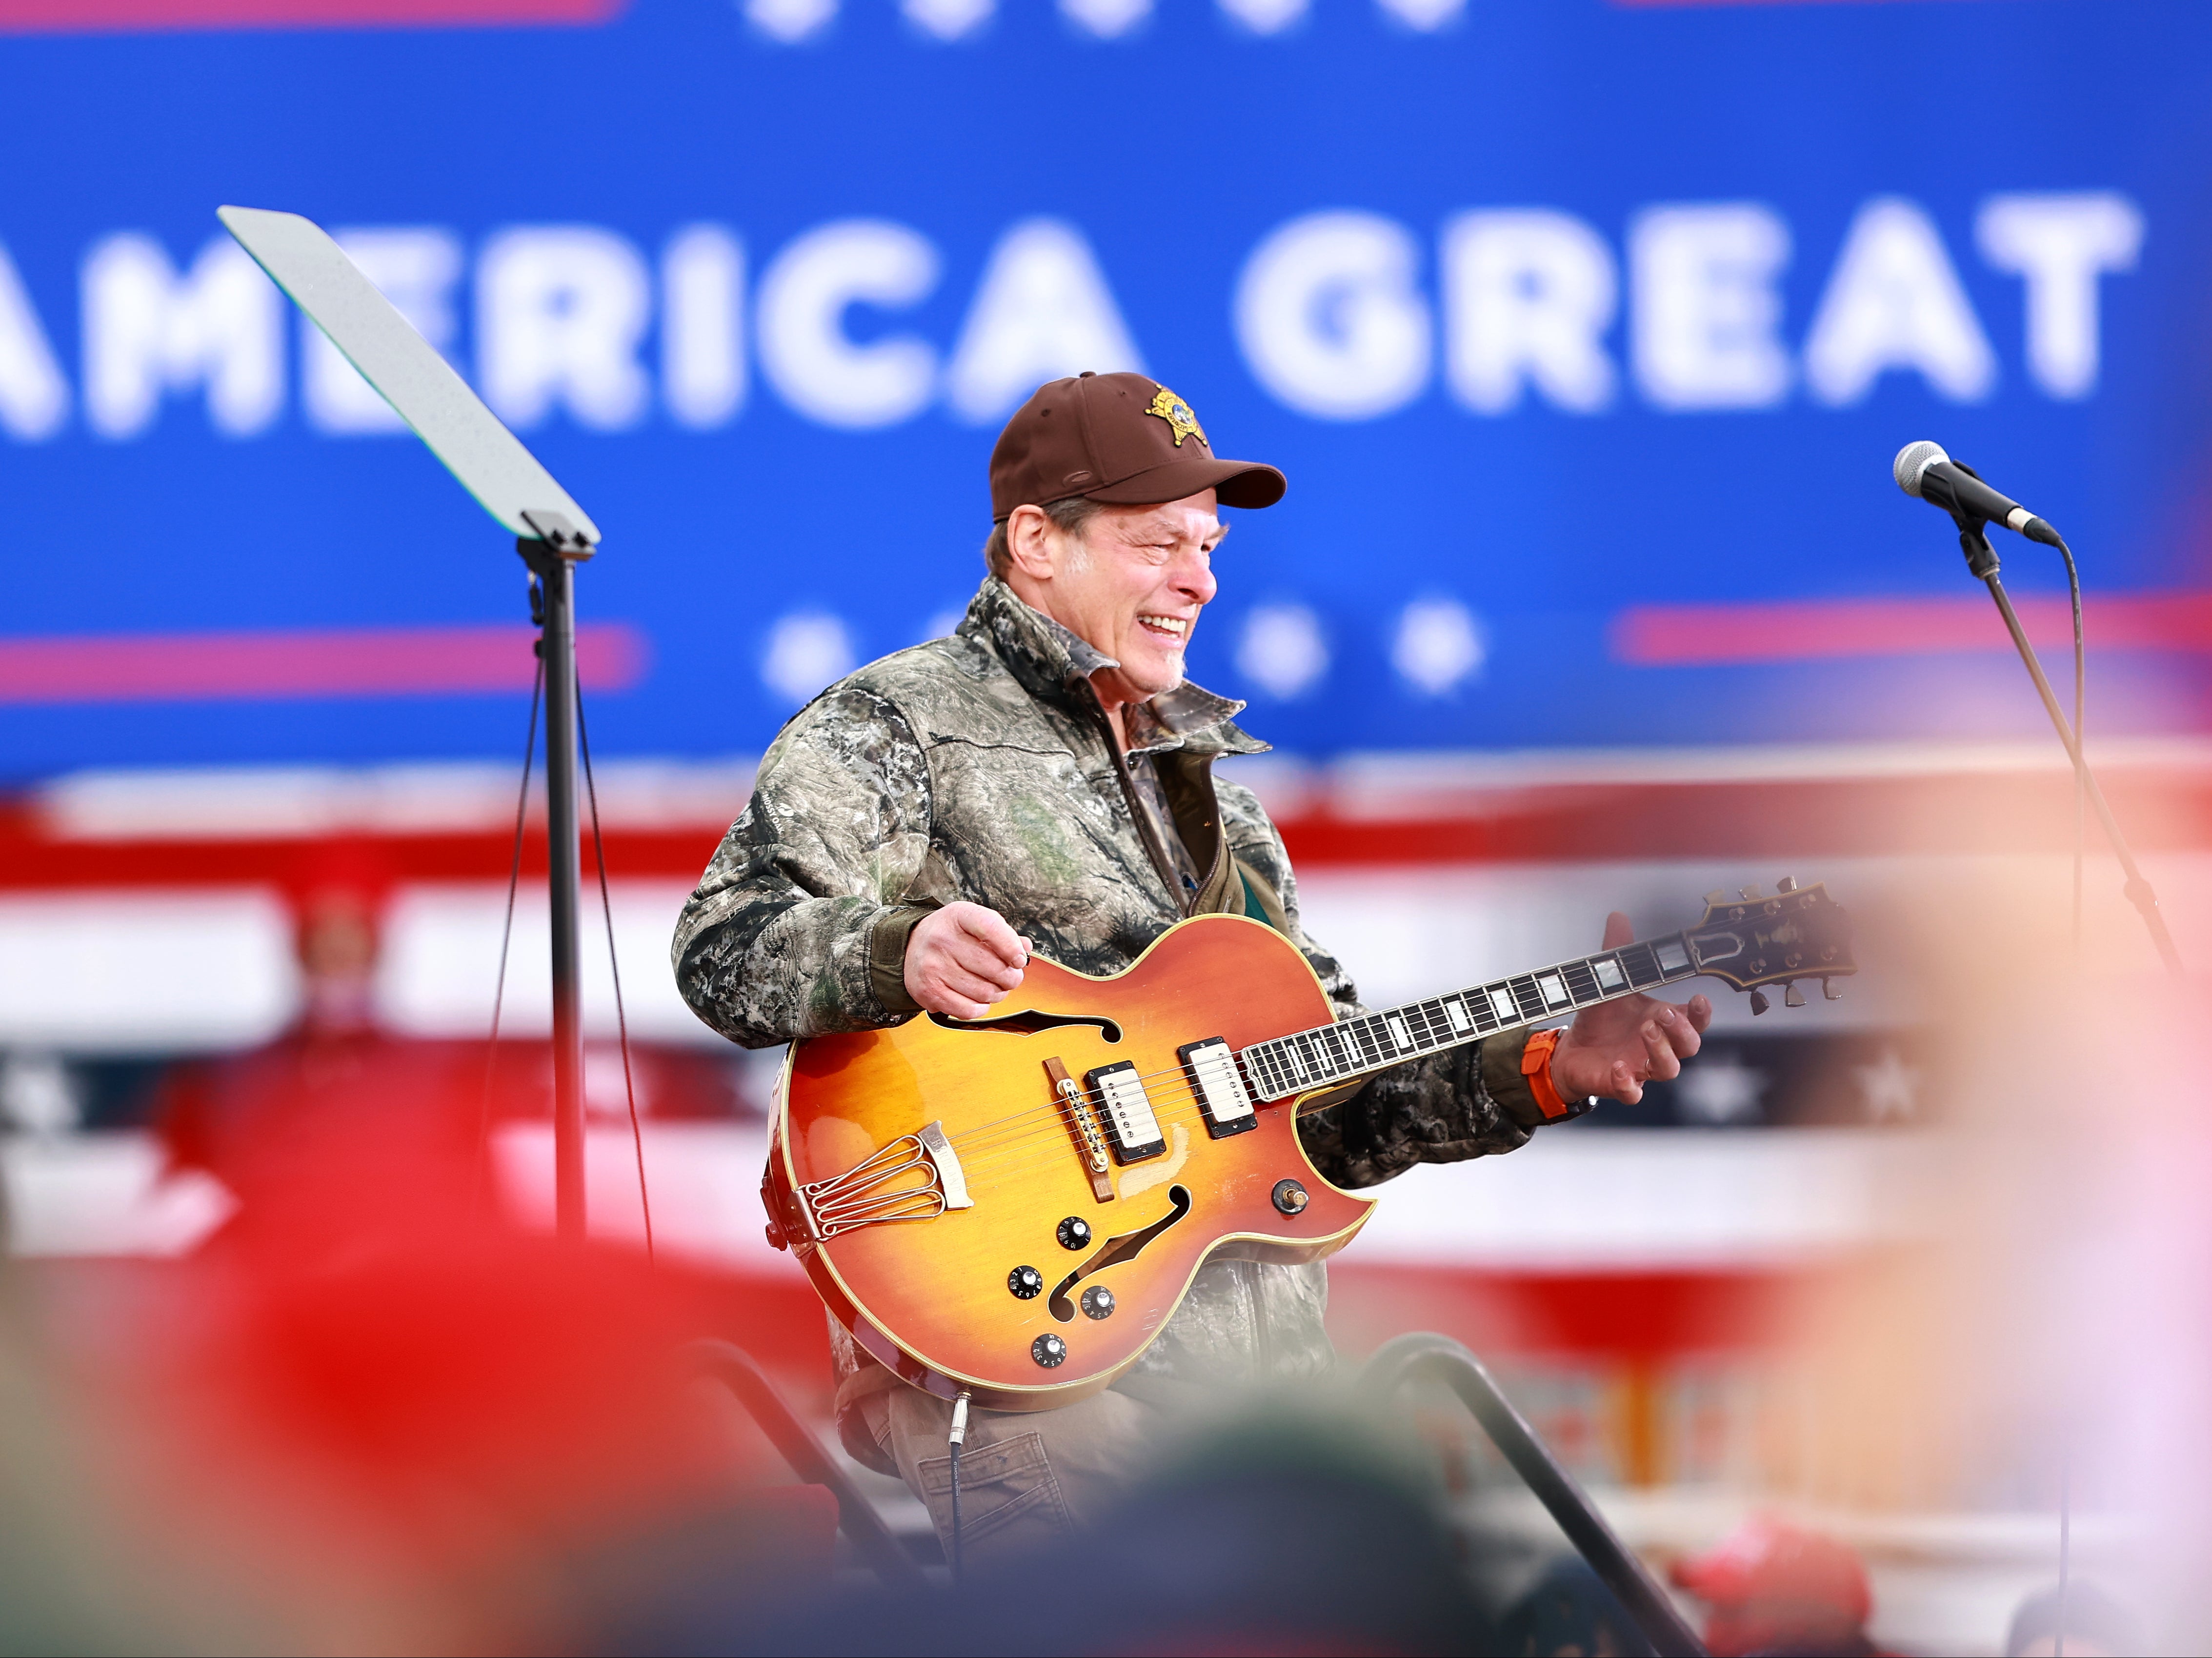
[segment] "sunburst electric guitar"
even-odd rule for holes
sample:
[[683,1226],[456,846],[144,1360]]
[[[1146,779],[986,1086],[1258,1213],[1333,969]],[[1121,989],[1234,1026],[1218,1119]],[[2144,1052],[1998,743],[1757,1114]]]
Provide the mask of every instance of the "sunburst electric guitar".
[[980,1022],[918,1015],[893,1028],[809,1039],[795,1044],[779,1086],[764,1190],[771,1243],[794,1250],[830,1309],[866,1350],[915,1386],[1003,1409],[1049,1408],[1106,1386],[1143,1353],[1210,1256],[1308,1262],[1348,1243],[1376,1206],[1320,1178],[1301,1148],[1295,1119],[1347,1083],[1413,1059],[1702,975],[1728,982],[1766,1006],[1760,987],[1784,984],[1790,1005],[1804,1002],[1796,981],[1853,974],[1848,917],[1820,886],[1784,882],[1777,894],[1712,895],[1695,927],[1384,1011],[1338,1022],[1310,965],[1282,934],[1242,917],[1204,916],[1172,926],[1122,974],[1095,979],[1033,957],[1020,989]]

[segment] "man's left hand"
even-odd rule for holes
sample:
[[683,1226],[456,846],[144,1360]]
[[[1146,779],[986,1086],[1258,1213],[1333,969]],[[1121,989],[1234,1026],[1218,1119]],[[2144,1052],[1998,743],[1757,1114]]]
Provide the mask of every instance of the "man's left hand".
[[[1551,1080],[1562,1097],[1572,1101],[1593,1095],[1632,1104],[1641,1101],[1645,1082],[1678,1077],[1684,1060],[1696,1054],[1713,1014],[1711,1002],[1701,993],[1682,1005],[1671,1004],[1643,993],[1593,1006],[1578,1014],[1559,1041],[1551,1062]],[[1633,942],[1632,926],[1626,914],[1616,911],[1607,916],[1601,949],[1616,949]]]

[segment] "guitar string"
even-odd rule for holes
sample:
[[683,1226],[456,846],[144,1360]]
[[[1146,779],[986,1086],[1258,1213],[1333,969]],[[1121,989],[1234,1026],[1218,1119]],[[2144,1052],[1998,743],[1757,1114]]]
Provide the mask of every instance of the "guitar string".
[[[1577,967],[1589,968],[1592,962],[1617,955],[1619,951],[1601,951],[1591,957],[1559,963],[1489,984],[1449,992],[1423,1002],[1409,1004],[1262,1041],[1231,1053],[1240,1060],[1259,1047],[1287,1044],[1305,1037],[1317,1046],[1329,1032],[1343,1032],[1346,1026],[1365,1021],[1401,1018],[1409,1023],[1417,1018],[1425,1026],[1436,1017],[1420,1010],[1458,999],[1476,1023],[1467,1031],[1448,1030],[1448,1038],[1425,1051],[1437,1052],[1617,999],[1699,975],[1697,972],[1666,974],[1645,987],[1626,983],[1620,989],[1585,999],[1575,996],[1556,1009],[1547,1005],[1531,1017],[1522,1008],[1523,1022],[1481,1029],[1481,1021],[1494,1017],[1488,1001],[1492,992],[1503,990],[1511,996],[1514,986],[1525,981],[1531,985],[1545,976],[1563,976]],[[1373,1070],[1384,1069],[1414,1058],[1424,1056],[1419,1038],[1411,1051],[1394,1052],[1376,1064],[1356,1064],[1352,1069],[1299,1080],[1289,1066],[1278,1067],[1294,1082],[1291,1092],[1275,1097],[1285,1098],[1316,1086],[1328,1086]],[[1028,1114],[1039,1108],[1025,1108],[1024,1111],[978,1126],[964,1137],[971,1140],[978,1134]],[[1185,1074],[1182,1066],[1170,1066],[1151,1072],[1137,1073],[1133,1080],[1146,1082]],[[1105,1103],[1101,1088],[1084,1089],[1086,1102],[1097,1106]],[[1348,1044],[1361,1060],[1365,1057],[1355,1037]],[[1662,939],[1641,941],[1646,944],[1664,944]]]
[[[1547,969],[1488,986],[1474,987],[1374,1014],[1364,1014],[1231,1050],[1239,1078],[1249,1088],[1252,1078],[1263,1075],[1255,1054],[1261,1048],[1279,1044],[1293,1060],[1297,1052],[1287,1045],[1304,1037],[1328,1060],[1320,1040],[1335,1031],[1349,1055],[1358,1061],[1367,1057],[1364,1048],[1344,1027],[1365,1021],[1387,1022],[1394,1017],[1421,1026],[1424,1033],[1410,1052],[1395,1052],[1378,1065],[1353,1065],[1352,1069],[1299,1078],[1289,1091],[1273,1099],[1251,1096],[1255,1109],[1419,1058],[1477,1042],[1504,1030],[1525,1028],[1517,1024],[1460,1031],[1449,1028],[1432,1033],[1429,1029],[1445,1003],[1455,999],[1470,1012],[1495,988],[1511,993],[1517,982],[1541,978]],[[1055,1089],[1048,1103],[1025,1108],[962,1135],[967,1159],[990,1169],[995,1180],[1046,1162],[1047,1155],[1036,1143],[1060,1133],[1068,1135],[1080,1169],[1088,1163],[1087,1136],[1076,1114],[1076,1104]],[[1204,1097],[1191,1079],[1187,1064],[1132,1075],[1139,1084],[1176,1077],[1176,1085],[1161,1089],[1157,1098],[1145,1090],[1156,1124],[1173,1128],[1185,1126],[1164,1115],[1194,1105],[1200,1107],[1201,1127],[1206,1124]],[[1631,982],[1617,991],[1585,999],[1572,996],[1565,1006],[1540,1012],[1530,1024],[1698,976],[1695,972],[1669,975],[1663,971],[1652,984],[1638,987]],[[1078,1090],[1084,1109],[1108,1109],[1103,1084]],[[1588,957],[1551,970],[1563,971],[1598,959]],[[1050,1127],[1033,1120],[1048,1113],[1056,1120]],[[1275,1068],[1279,1075],[1296,1073],[1278,1060]],[[1007,1158],[1018,1154],[1023,1160],[1010,1168]],[[1390,1033],[1385,1030],[1368,1033],[1377,1039]]]
[[[1289,1092],[1269,1099],[1253,1094],[1255,1106],[1278,1102],[1316,1088],[1328,1087],[1400,1064],[1482,1040],[1498,1032],[1525,1027],[1499,1025],[1486,1032],[1478,1026],[1465,1032],[1446,1029],[1450,1040],[1420,1045],[1432,1040],[1426,1031],[1410,1051],[1395,1053],[1374,1064],[1357,1063],[1349,1070],[1334,1070],[1296,1081]],[[981,1156],[1048,1132],[1030,1120],[1048,1110],[1060,1117],[1060,1126],[1073,1129],[1066,1099],[1056,1093],[1048,1103],[1029,1107],[963,1133],[955,1151]],[[1204,1102],[1182,1066],[1170,1066],[1150,1073],[1136,1073],[1133,1079],[1145,1084],[1171,1077],[1177,1079],[1177,1087],[1159,1090],[1160,1101]],[[1360,1020],[1410,1015],[1426,1004],[1414,1004],[1379,1015],[1359,1015],[1352,1019],[1252,1045],[1232,1052],[1240,1060],[1255,1048],[1308,1037],[1318,1044],[1323,1035]],[[1587,1001],[1571,1001],[1565,1007],[1551,1010],[1538,1017],[1555,1017],[1636,993],[1633,986],[1617,993]],[[1080,1090],[1085,1105],[1094,1109],[1109,1109],[1102,1087],[1094,1086]],[[1348,1052],[1362,1062],[1367,1058],[1355,1036],[1342,1037]],[[1440,1002],[1458,996],[1464,1002],[1471,993],[1455,992],[1436,999]],[[1249,1078],[1256,1067],[1248,1061],[1240,1069]],[[1425,1026],[1433,1022],[1434,1015],[1421,1013],[1417,1016]]]
[[[1330,1033],[1340,1033],[1348,1053],[1359,1060],[1348,1070],[1314,1075],[1304,1080],[1299,1080],[1286,1065],[1278,1067],[1293,1084],[1288,1092],[1264,1099],[1255,1092],[1253,1096],[1256,1103],[1269,1103],[1316,1086],[1328,1086],[1356,1076],[1458,1046],[1522,1026],[1494,1024],[1486,1031],[1478,1022],[1464,1031],[1449,1029],[1447,1016],[1447,1034],[1450,1039],[1425,1048],[1419,1044],[1431,1039],[1427,1035],[1417,1039],[1415,1048],[1398,1052],[1394,1041],[1389,1055],[1370,1064],[1356,1037],[1346,1033],[1346,1026],[1369,1020],[1417,1017],[1425,1025],[1433,1023],[1435,1016],[1414,1011],[1428,1005],[1425,1003],[1386,1010],[1382,1013],[1355,1015],[1347,1019],[1248,1045],[1245,1048],[1231,1050],[1233,1057],[1242,1060],[1255,1048],[1292,1042],[1303,1036],[1318,1046]],[[995,1128],[1017,1122],[1046,1107],[1028,1107],[1002,1118],[992,1120],[965,1132],[963,1139],[970,1143]],[[1171,1077],[1183,1079],[1188,1087],[1188,1072],[1183,1066],[1170,1066],[1151,1072],[1135,1072],[1131,1080],[1146,1084]],[[1537,1019],[1554,1017],[1632,993],[1626,990],[1591,1001],[1577,1001],[1535,1015]],[[1093,1085],[1079,1089],[1087,1105],[1103,1108],[1107,1100],[1102,1085]],[[1432,1000],[1442,1002],[1457,997],[1468,1000],[1478,993],[1455,991]],[[1255,1067],[1249,1062],[1239,1067],[1249,1090],[1249,1078]]]
[[[1049,1103],[1030,1107],[963,1133],[954,1150],[963,1157],[988,1162],[1061,1129],[1081,1138],[1065,1097],[1056,1096]],[[1352,1070],[1311,1075],[1297,1082],[1289,1092],[1272,1100],[1253,1096],[1255,1108],[1319,1089],[1331,1087],[1414,1060],[1486,1039],[1489,1035],[1523,1026],[1499,1026],[1491,1031],[1448,1032],[1451,1039],[1423,1048],[1419,1043],[1431,1039],[1425,1033],[1412,1051],[1395,1054],[1375,1065],[1358,1064]],[[1158,1115],[1159,1107],[1205,1102],[1182,1067],[1169,1067],[1155,1072],[1138,1074],[1137,1080],[1148,1082],[1171,1076],[1178,1078],[1178,1086],[1146,1092]],[[1632,985],[1619,992],[1548,1011],[1539,1018],[1558,1017],[1638,993],[1639,988]],[[1085,1105],[1094,1109],[1108,1108],[1098,1088],[1081,1090]],[[1346,1021],[1291,1035],[1316,1037],[1355,1021]],[[1642,990],[1651,990],[1698,975],[1686,974],[1665,977]],[[1033,1120],[1048,1110],[1057,1120],[1051,1129]],[[1347,1048],[1363,1060],[1366,1056],[1355,1040],[1347,1039]],[[1388,1012],[1404,1015],[1424,1005],[1413,1004]],[[1455,992],[1436,1000],[1466,996],[1467,993]],[[1432,1022],[1434,1015],[1421,1014],[1423,1024]],[[1248,1064],[1239,1068],[1248,1077],[1254,1068]],[[1252,1050],[1232,1050],[1240,1059]],[[1388,1016],[1362,1015],[1358,1019]],[[1278,1043],[1291,1038],[1268,1039]]]
[[[1028,1108],[996,1121],[996,1126],[1009,1126],[1048,1111],[1057,1119],[1050,1127],[1036,1122],[986,1140],[973,1132],[962,1136],[962,1144],[955,1146],[964,1164],[973,1163],[979,1171],[987,1170],[994,1183],[1059,1162],[1060,1154],[1039,1144],[1065,1133],[1069,1138],[1068,1149],[1074,1153],[1077,1172],[1087,1174],[1087,1147],[1067,1099],[1056,1094],[1049,1105]],[[1154,1109],[1154,1121],[1167,1128],[1188,1126],[1166,1114],[1199,1106],[1200,1127],[1206,1126],[1202,1096],[1187,1082],[1187,1074],[1178,1066],[1142,1075],[1146,1081],[1166,1076],[1186,1077],[1182,1087],[1162,1090],[1155,1099],[1147,1095]],[[1356,1071],[1304,1082],[1282,1099],[1353,1079],[1362,1072]],[[1633,987],[1617,993],[1555,1011],[1555,1015],[1620,999],[1634,993]],[[1426,1054],[1442,1052],[1498,1032],[1462,1035],[1460,1041],[1444,1042],[1426,1050]],[[1397,1055],[1376,1069],[1386,1069],[1426,1054],[1418,1048],[1413,1052]],[[1097,1104],[1097,1090],[1085,1090],[1087,1103]],[[1291,1033],[1295,1035],[1310,1035],[1336,1027],[1317,1027],[1313,1032]],[[1283,1102],[1255,1100],[1255,1107]],[[1141,1167],[1146,1159],[1128,1167]],[[1508,1030],[1522,1027],[1499,1027]],[[1662,979],[1661,985],[1674,981]],[[1249,1050],[1233,1050],[1240,1054]]]
[[[1073,1128],[1068,1102],[1055,1090],[1051,1102],[1026,1108],[964,1133],[955,1150],[963,1156],[988,1154],[1002,1147],[1018,1145],[1046,1131],[1032,1120],[1048,1110],[1060,1117],[1061,1125]],[[1139,1073],[1135,1080],[1155,1083],[1168,1077],[1177,1080],[1171,1085],[1146,1090],[1147,1100],[1155,1104],[1204,1104],[1203,1097],[1180,1066],[1150,1073]],[[1350,1078],[1480,1038],[1471,1035],[1460,1042],[1398,1054],[1375,1066],[1364,1066],[1297,1084],[1283,1100],[1314,1087],[1331,1086]],[[1110,1105],[1101,1088],[1078,1089],[1086,1108],[1110,1111]],[[1280,1101],[1251,1095],[1255,1109]]]
[[[984,1127],[1000,1130],[993,1134],[970,1131],[963,1134],[954,1149],[964,1160],[990,1161],[1006,1151],[1026,1149],[1029,1144],[1054,1133],[1040,1123],[1027,1121],[1048,1108],[1037,1105]],[[1255,1109],[1293,1098],[1298,1094],[1335,1085],[1482,1038],[1480,1033],[1464,1035],[1460,1040],[1399,1054],[1376,1065],[1360,1065],[1352,1069],[1311,1078],[1278,1099],[1253,1098]],[[1162,1109],[1195,1105],[1203,1109],[1205,1098],[1179,1070],[1148,1074],[1146,1080],[1166,1076],[1178,1077],[1178,1085],[1146,1091],[1157,1121]],[[1063,1097],[1054,1102],[1059,1121],[1055,1127],[1079,1134]],[[1105,1108],[1095,1090],[1085,1092],[1085,1105]]]
[[[954,1151],[963,1157],[988,1160],[1061,1130],[1073,1135],[1079,1146],[1083,1133],[1073,1117],[1070,1102],[1054,1089],[1051,1099],[987,1122],[963,1133]],[[1269,1099],[1252,1095],[1255,1108],[1296,1097],[1298,1094],[1332,1086],[1434,1053],[1444,1052],[1520,1026],[1499,1026],[1486,1033],[1478,1027],[1468,1032],[1447,1031],[1450,1038],[1423,1049],[1419,1038],[1413,1051],[1395,1054],[1376,1066],[1355,1065],[1352,1070],[1318,1074],[1295,1082],[1290,1092]],[[1345,1026],[1364,1020],[1417,1017],[1425,1028],[1436,1016],[1415,1011],[1427,1007],[1429,1003],[1416,1003],[1272,1038],[1231,1052],[1249,1093],[1250,1079],[1257,1066],[1243,1058],[1255,1048],[1306,1038],[1316,1045],[1329,1032],[1342,1033]],[[1182,1066],[1133,1074],[1133,1079],[1145,1084],[1171,1077],[1178,1079],[1176,1087],[1160,1090],[1154,1115],[1161,1106],[1204,1102]],[[1510,990],[1522,978],[1533,981],[1549,973],[1582,965],[1597,957],[1587,957],[1486,986],[1451,992],[1431,1000],[1439,1005],[1456,998],[1466,1006],[1494,988]],[[1611,994],[1601,994],[1588,1001],[1572,999],[1564,1007],[1539,1015],[1538,1018],[1554,1017],[1637,993],[1638,987],[1632,984]],[[1079,1089],[1085,1108],[1094,1110],[1109,1110],[1102,1085]],[[1663,976],[1643,990],[1655,989],[1696,974]],[[1350,1052],[1364,1060],[1365,1054],[1354,1036],[1346,1039]],[[1048,1113],[1055,1119],[1050,1128],[1035,1120]]]
[[[1450,1029],[1446,1014],[1446,1028],[1441,1034],[1429,1029],[1437,1016],[1423,1011],[1429,1003],[1410,1004],[1376,1014],[1356,1015],[1348,1019],[1249,1045],[1246,1048],[1231,1050],[1249,1092],[1252,1079],[1260,1074],[1257,1063],[1246,1058],[1259,1048],[1285,1045],[1304,1036],[1318,1048],[1330,1033],[1337,1033],[1353,1062],[1349,1069],[1332,1069],[1299,1078],[1289,1066],[1278,1062],[1276,1068],[1292,1084],[1285,1093],[1265,1096],[1253,1091],[1255,1105],[1272,1103],[1319,1087],[1327,1087],[1400,1064],[1547,1019],[1558,1017],[1638,993],[1633,985],[1588,999],[1573,999],[1559,1008],[1547,1008],[1523,1024],[1494,1024],[1486,1030],[1480,1021],[1494,1017],[1486,1008],[1468,1030]],[[1420,1022],[1425,1030],[1410,1050],[1398,1051],[1394,1038],[1388,1055],[1370,1062],[1364,1048],[1346,1027],[1365,1021],[1395,1018]],[[1066,1102],[1056,1094],[1049,1105],[1032,1106],[979,1125],[962,1134],[963,1144],[984,1148],[997,1143],[993,1131],[1013,1127],[1046,1109],[1066,1109]],[[1199,1097],[1184,1066],[1133,1074],[1133,1081],[1152,1083],[1165,1078],[1178,1078],[1178,1089],[1162,1090],[1163,1097]],[[1103,1087],[1095,1085],[1080,1089],[1085,1104],[1094,1108],[1105,1108],[1107,1102]],[[1489,991],[1486,986],[1481,990],[1455,991],[1431,1000],[1439,1004],[1458,998],[1465,1005]],[[1648,990],[1674,981],[1671,976],[1641,988]],[[1550,969],[1540,969],[1538,974],[1521,976],[1534,979]],[[1269,1089],[1275,1085],[1271,1078],[1261,1084]],[[1501,981],[1497,988],[1510,988],[1510,981]]]
[[[1288,1044],[1304,1036],[1317,1043],[1326,1034],[1364,1021],[1416,1017],[1416,1011],[1457,999],[1476,1023],[1468,1032],[1450,1031],[1452,1039],[1428,1050],[1432,1053],[1524,1026],[1502,1023],[1483,1030],[1480,1022],[1494,1017],[1489,1001],[1493,992],[1504,991],[1518,1003],[1513,987],[1525,981],[1532,986],[1543,976],[1563,976],[1581,967],[1595,980],[1593,963],[1609,957],[1616,958],[1631,946],[1621,946],[1481,985],[1464,987],[1417,1003],[1411,1003],[1267,1039],[1231,1052],[1237,1059],[1270,1044]],[[1560,1008],[1542,1010],[1527,1023],[1533,1023],[1700,975],[1694,972],[1668,975],[1662,969],[1662,976],[1649,985],[1626,984],[1620,990],[1601,993],[1588,1000],[1574,998]],[[1418,1045],[1412,1052],[1398,1054],[1376,1066],[1356,1066],[1353,1070],[1300,1081],[1287,1066],[1278,1067],[1294,1081],[1291,1090],[1274,1099],[1288,1098],[1316,1086],[1329,1086],[1368,1071],[1387,1068],[1423,1054]],[[996,1127],[1014,1123],[1046,1108],[1030,1106],[1005,1117],[990,1121],[964,1133],[963,1139],[970,1142]],[[1152,1072],[1138,1073],[1133,1079],[1142,1083],[1184,1073],[1181,1066],[1169,1066]],[[1099,1107],[1104,1103],[1102,1091],[1095,1087],[1084,1090],[1086,1103]],[[1638,941],[1654,949],[1668,939]],[[1417,1016],[1425,1026],[1433,1016],[1419,1012]],[[1055,1096],[1054,1108],[1063,1103]]]

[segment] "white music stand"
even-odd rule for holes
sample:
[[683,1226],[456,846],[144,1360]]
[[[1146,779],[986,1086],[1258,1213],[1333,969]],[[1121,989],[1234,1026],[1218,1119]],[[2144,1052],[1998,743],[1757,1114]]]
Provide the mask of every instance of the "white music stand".
[[576,768],[577,705],[574,577],[575,566],[592,556],[601,536],[594,522],[319,226],[296,214],[225,205],[216,215],[228,230],[375,389],[479,504],[518,538],[518,550],[541,584],[544,598],[541,648],[546,677],[549,884],[552,949],[556,1232],[566,1241],[580,1242],[585,1235],[584,1139],[579,962],[580,853]]

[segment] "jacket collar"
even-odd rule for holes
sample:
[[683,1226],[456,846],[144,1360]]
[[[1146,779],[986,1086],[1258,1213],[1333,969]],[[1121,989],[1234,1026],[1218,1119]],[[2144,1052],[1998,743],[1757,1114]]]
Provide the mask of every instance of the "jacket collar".
[[[1088,716],[1098,707],[1089,677],[1119,664],[1065,627],[1024,603],[997,577],[986,577],[957,632],[989,647],[1030,694]],[[1232,718],[1248,705],[1186,683],[1127,711],[1133,753],[1182,750],[1201,755],[1261,753],[1271,747],[1234,725]]]

